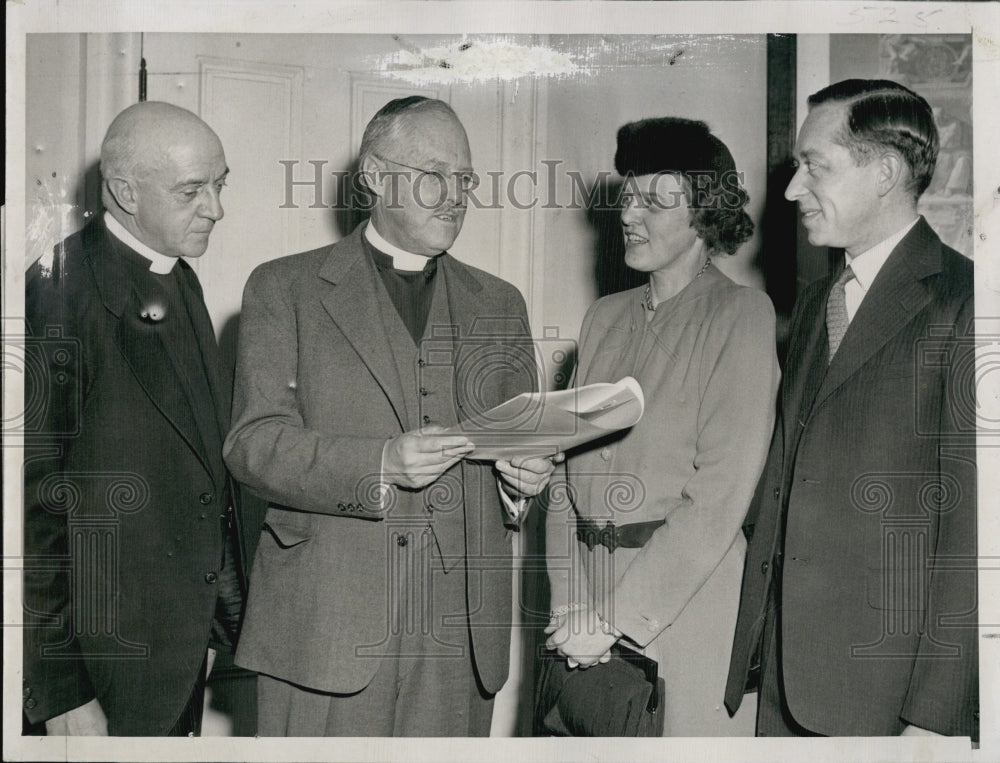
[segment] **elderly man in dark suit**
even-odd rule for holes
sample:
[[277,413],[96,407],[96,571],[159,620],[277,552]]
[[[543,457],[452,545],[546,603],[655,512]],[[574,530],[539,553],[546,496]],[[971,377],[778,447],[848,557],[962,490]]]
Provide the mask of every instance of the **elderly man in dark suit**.
[[228,425],[230,393],[198,279],[184,259],[202,256],[214,226],[224,215],[220,197],[228,171],[222,145],[213,131],[192,112],[164,103],[148,102],[129,107],[112,121],[101,148],[102,197],[106,211],[58,246],[53,257],[34,264],[27,274],[28,361],[40,372],[26,374],[26,410],[38,412],[26,436],[24,479],[25,525],[25,633],[23,707],[29,724],[45,723],[48,734],[191,735],[200,731],[205,678],[214,652],[208,646],[234,642],[241,604],[232,504],[237,494],[222,460],[222,444]]
[[234,473],[271,503],[256,556],[238,664],[259,671],[259,732],[263,735],[481,736],[489,733],[494,696],[507,679],[511,620],[511,528],[524,513],[524,500],[542,490],[554,466],[549,459],[514,459],[490,465],[463,459],[475,445],[464,436],[443,431],[536,385],[534,358],[523,298],[511,284],[459,262],[447,253],[463,225],[468,190],[474,181],[466,132],[447,103],[415,96],[389,102],[370,122],[363,137],[359,167],[373,199],[371,219],[337,244],[263,264],[252,274],[244,294],[232,429],[226,443],[226,459]]
[[795,148],[797,169],[785,197],[798,203],[811,244],[843,248],[843,259],[831,276],[808,287],[795,307],[778,423],[757,495],[725,702],[732,713],[759,678],[757,735],[977,735],[978,697],[976,622],[976,496],[972,262],[945,246],[915,208],[930,181],[939,145],[930,106],[919,95],[891,81],[847,80],[814,93]]

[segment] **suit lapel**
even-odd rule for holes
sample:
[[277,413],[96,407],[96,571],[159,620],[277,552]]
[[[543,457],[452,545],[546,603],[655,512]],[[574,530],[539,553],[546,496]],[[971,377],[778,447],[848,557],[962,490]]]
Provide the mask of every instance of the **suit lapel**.
[[[386,329],[380,304],[385,295],[380,293],[379,277],[373,265],[364,254],[361,241],[363,225],[358,227],[342,245],[335,245],[317,274],[325,283],[320,300],[327,312],[369,370],[388,398],[402,427],[407,430],[409,421],[403,388],[393,355],[393,347]],[[407,337],[412,354],[413,342]]]
[[412,337],[399,314],[384,286],[381,276],[375,271],[373,279],[382,326],[389,344],[391,357],[395,365],[396,375],[399,385],[399,405],[397,413],[401,418],[404,430],[411,430],[420,427],[415,364],[419,348],[414,343]]
[[940,241],[922,218],[895,248],[879,272],[850,324],[817,394],[814,406],[818,406],[857,371],[931,301],[932,296],[921,279],[941,271]]
[[205,444],[191,407],[187,385],[178,369],[181,362],[175,353],[170,342],[164,342],[160,332],[137,320],[141,299],[137,294],[135,299],[128,302],[126,308],[135,308],[136,318],[123,313],[116,328],[115,338],[121,352],[136,378],[154,404],[171,423],[203,464],[209,474],[214,474],[206,454]]
[[150,301],[165,296],[140,293],[141,263],[137,262],[138,255],[108,233],[99,221],[90,232],[89,250],[99,252],[89,259],[103,305],[119,319],[115,329],[115,340],[126,362],[154,405],[171,423],[211,475],[212,470],[205,452],[205,447],[186,392],[187,384],[179,370],[181,361],[171,343],[164,341],[165,320],[179,316],[166,316],[163,321],[144,319],[140,315],[148,310]]
[[472,330],[475,319],[480,316],[488,317],[491,311],[483,306],[485,298],[480,282],[464,267],[445,252],[439,259],[439,267],[444,275],[447,286],[447,294],[449,318],[458,329],[460,337],[468,338]]
[[196,297],[193,303],[188,305],[193,314],[192,318],[195,326],[201,325],[205,330],[195,330],[195,335],[206,376],[211,392],[215,410],[215,421],[223,439],[229,430],[229,412],[231,405],[231,392],[226,389],[220,375],[221,374],[219,348],[214,335],[214,328],[204,300],[199,280],[191,267],[183,259],[175,266],[181,268],[181,277],[185,279],[191,291]]
[[793,327],[793,337],[802,336],[803,340],[794,342],[789,348],[785,379],[782,389],[783,432],[786,452],[790,454],[794,453],[804,423],[807,419],[816,395],[827,369],[827,344],[825,322],[825,299],[831,285],[829,279],[815,294],[803,295],[808,301],[803,308],[798,327]]
[[439,258],[439,268],[447,287],[447,305],[454,338],[453,360],[456,377],[454,383],[456,414],[460,420],[484,411],[506,400],[503,389],[496,389],[508,375],[489,372],[483,361],[488,360],[489,354],[483,352],[485,344],[502,341],[504,332],[510,329],[499,322],[498,317],[503,315],[502,310],[494,305],[492,295],[487,293],[471,271],[447,253]]
[[[189,265],[181,259],[176,265],[179,277],[184,279],[190,291],[180,295],[190,313],[191,330],[194,335],[200,367],[177,367],[177,373],[185,379],[188,397],[205,446],[206,455],[213,455],[208,460],[217,481],[222,482],[226,477],[224,464],[221,460],[222,447],[228,428],[228,412],[232,402],[221,388],[221,382],[218,377],[219,365],[218,350],[210,317],[204,302],[202,291],[196,275]],[[202,383],[201,376],[208,385],[206,389]],[[189,357],[183,362],[190,363]]]
[[[476,318],[481,315],[489,315],[491,310],[483,304],[484,297],[480,283],[459,263],[446,253],[439,257],[438,281],[431,317],[440,323],[441,319],[436,310],[447,310],[446,322],[450,329],[452,345],[453,373],[452,389],[454,410],[457,418],[462,419],[463,392],[466,381],[459,375],[459,369],[463,368],[460,355],[469,349],[468,339]],[[483,510],[485,491],[495,488],[483,484],[483,466],[463,460],[459,464],[463,494],[462,506],[464,522],[465,554],[474,559],[483,554],[483,523],[488,520]],[[428,320],[428,332],[433,331],[434,322]],[[441,299],[442,288],[445,300]]]

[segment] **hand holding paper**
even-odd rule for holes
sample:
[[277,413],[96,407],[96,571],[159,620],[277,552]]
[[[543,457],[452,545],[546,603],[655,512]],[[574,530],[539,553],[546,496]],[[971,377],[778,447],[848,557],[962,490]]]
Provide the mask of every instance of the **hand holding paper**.
[[558,392],[525,393],[487,411],[475,414],[454,427],[442,430],[442,434],[463,435],[475,443],[475,449],[465,457],[476,460],[511,460],[517,456],[543,458],[561,453],[571,448],[633,425],[640,420],[645,405],[642,390],[635,378],[625,377],[615,383],[600,383]]
[[549,457],[514,456],[510,460],[500,459],[496,461],[496,467],[509,494],[515,497],[529,498],[538,495],[547,485],[556,464],[562,462],[566,457],[562,453]]
[[437,425],[415,431],[411,431],[390,439],[384,446],[382,460],[382,475],[386,480],[402,487],[418,489],[430,484],[455,463],[472,451],[473,446],[469,439],[461,434],[452,434]]

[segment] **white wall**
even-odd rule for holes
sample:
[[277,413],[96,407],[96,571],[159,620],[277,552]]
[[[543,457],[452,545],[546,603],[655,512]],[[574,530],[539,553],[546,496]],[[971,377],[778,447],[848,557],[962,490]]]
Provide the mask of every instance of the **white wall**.
[[109,123],[118,112],[136,100],[138,92],[136,73],[139,62],[139,34],[33,34],[26,37],[26,146],[25,153],[26,213],[27,227],[25,265],[31,264],[69,234],[82,227],[87,211],[93,212],[99,204],[97,165],[101,140]]

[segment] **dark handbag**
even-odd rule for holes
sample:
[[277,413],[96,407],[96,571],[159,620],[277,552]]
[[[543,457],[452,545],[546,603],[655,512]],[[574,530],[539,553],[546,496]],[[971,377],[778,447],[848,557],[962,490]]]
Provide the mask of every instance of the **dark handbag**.
[[663,679],[658,677],[658,667],[656,662],[616,642],[611,648],[611,661],[584,669],[568,667],[566,659],[553,652],[547,653],[541,659],[542,666],[536,693],[534,735],[619,737],[662,736],[664,722],[663,704],[665,688]]

